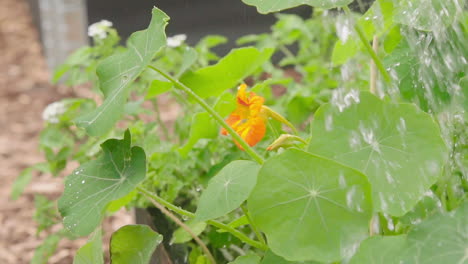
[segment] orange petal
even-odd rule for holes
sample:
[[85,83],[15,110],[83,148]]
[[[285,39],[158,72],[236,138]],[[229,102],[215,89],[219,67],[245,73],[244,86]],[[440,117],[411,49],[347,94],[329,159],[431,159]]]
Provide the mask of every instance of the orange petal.
[[[233,125],[241,119],[239,115],[235,114],[235,112],[234,112],[229,115],[230,116],[226,119],[226,123],[230,126],[233,127]],[[221,130],[221,134],[224,135],[228,135],[228,134],[227,130],[223,127]]]
[[246,94],[247,85],[245,84],[241,84],[238,88],[237,96],[236,97],[238,105],[243,105],[248,106],[249,100],[247,92]]

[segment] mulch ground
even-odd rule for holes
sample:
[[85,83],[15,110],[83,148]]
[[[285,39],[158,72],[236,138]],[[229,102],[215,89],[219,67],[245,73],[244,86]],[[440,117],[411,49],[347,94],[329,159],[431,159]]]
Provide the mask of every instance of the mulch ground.
[[[13,202],[10,197],[11,185],[21,170],[37,162],[43,161],[42,155],[38,149],[38,135],[44,124],[41,118],[41,114],[46,105],[61,98],[70,96],[69,90],[51,85],[49,81],[49,75],[42,53],[36,30],[29,12],[29,8],[25,0],[0,0],[0,184],[0,249],[0,264],[18,264],[29,263],[36,247],[42,243],[42,239],[49,233],[58,230],[61,226],[56,226],[38,236],[36,234],[36,224],[33,220],[34,208],[34,194],[41,194],[51,198],[60,196],[63,186],[63,177],[54,178],[49,175],[35,175],[32,182],[21,197]],[[56,254],[52,256],[48,263],[71,263],[76,249],[85,243],[85,238],[74,241],[65,240],[60,243]],[[131,223],[133,219],[130,213],[122,211],[105,221],[105,229],[109,233],[125,224]]]

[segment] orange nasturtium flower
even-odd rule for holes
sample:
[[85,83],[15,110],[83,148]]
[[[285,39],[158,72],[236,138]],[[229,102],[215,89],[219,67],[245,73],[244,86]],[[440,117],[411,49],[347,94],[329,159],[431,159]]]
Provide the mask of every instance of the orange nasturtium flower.
[[[263,108],[264,98],[255,94],[254,92],[246,92],[247,86],[246,84],[241,84],[238,89],[237,96],[237,107],[226,120],[227,124],[233,128],[248,144],[250,147],[255,145],[265,136],[267,117],[262,110]],[[226,136],[228,133],[226,129],[222,128],[221,133]],[[236,145],[243,150],[242,146],[237,142],[235,141]]]

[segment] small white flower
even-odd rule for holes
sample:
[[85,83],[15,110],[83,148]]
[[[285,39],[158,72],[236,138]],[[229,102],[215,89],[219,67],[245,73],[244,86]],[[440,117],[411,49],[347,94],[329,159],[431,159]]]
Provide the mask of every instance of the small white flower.
[[186,39],[188,37],[184,34],[178,34],[167,38],[167,46],[173,48],[180,46]]
[[49,104],[44,110],[42,114],[42,119],[50,123],[58,123],[59,121],[59,117],[66,111],[66,107],[64,103],[62,102],[56,102]]
[[95,38],[102,39],[106,38],[107,34],[107,30],[112,27],[113,23],[107,20],[100,20],[102,21],[91,24],[88,28],[88,36]]

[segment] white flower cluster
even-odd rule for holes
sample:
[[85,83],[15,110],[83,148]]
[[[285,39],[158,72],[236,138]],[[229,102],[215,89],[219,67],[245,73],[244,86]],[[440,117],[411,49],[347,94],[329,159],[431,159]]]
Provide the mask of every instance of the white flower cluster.
[[184,34],[178,34],[167,38],[167,46],[172,48],[179,47],[187,38],[188,37]]
[[102,39],[106,38],[107,34],[107,30],[112,27],[113,23],[107,20],[100,20],[102,21],[91,24],[88,28],[88,36],[95,38]]
[[66,105],[62,102],[56,102],[49,104],[44,110],[42,114],[42,119],[50,123],[57,123],[59,122],[59,118],[66,110]]

